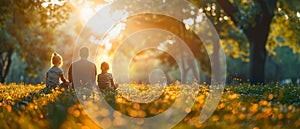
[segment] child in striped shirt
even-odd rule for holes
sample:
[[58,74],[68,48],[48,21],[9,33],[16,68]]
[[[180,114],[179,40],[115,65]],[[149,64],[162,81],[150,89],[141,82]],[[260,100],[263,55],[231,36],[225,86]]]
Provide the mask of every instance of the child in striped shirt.
[[97,79],[98,85],[101,90],[109,88],[116,89],[115,86],[113,79],[112,74],[107,72],[109,69],[109,64],[106,62],[102,62],[101,65],[101,72],[102,70],[101,74],[98,74]]

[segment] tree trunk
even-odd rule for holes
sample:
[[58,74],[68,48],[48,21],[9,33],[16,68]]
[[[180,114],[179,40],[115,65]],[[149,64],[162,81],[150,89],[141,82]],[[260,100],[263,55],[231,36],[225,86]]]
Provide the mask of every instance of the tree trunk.
[[266,4],[268,4],[267,3],[261,0],[259,2],[262,10],[262,14],[260,14],[256,15],[255,21],[255,25],[256,26],[243,29],[248,40],[250,44],[250,83],[253,84],[263,84],[265,81],[265,66],[267,54],[266,47],[265,48],[266,45],[270,30],[270,25],[274,16],[273,12],[276,6],[271,6],[275,4],[276,2],[276,0],[271,1],[275,2],[269,5],[273,8],[269,9],[268,8]]
[[[265,46],[269,35],[271,21],[274,16],[274,11],[276,7],[277,0],[256,0],[255,2],[259,5],[262,12],[258,14],[256,14],[255,19],[254,27],[242,28],[241,28],[244,32],[250,44],[250,82],[253,84],[264,83],[265,79],[265,66],[266,58],[267,54]],[[219,4],[230,17],[236,26],[240,26],[240,22],[239,24],[237,17],[235,17],[238,12],[240,11],[227,0],[216,0]],[[248,25],[251,26],[253,25]]]
[[0,79],[0,83],[4,83],[5,82],[5,78],[1,76]]
[[263,40],[261,39],[253,40],[252,38],[250,44],[250,82],[253,84],[263,83],[264,82],[265,74],[265,67],[266,55],[265,43],[261,41]]
[[8,52],[2,53],[0,54],[1,58],[0,65],[0,83],[4,83],[7,75],[8,75],[9,67],[10,69],[11,64],[12,60],[11,62],[11,57],[13,52],[12,50],[8,50]]

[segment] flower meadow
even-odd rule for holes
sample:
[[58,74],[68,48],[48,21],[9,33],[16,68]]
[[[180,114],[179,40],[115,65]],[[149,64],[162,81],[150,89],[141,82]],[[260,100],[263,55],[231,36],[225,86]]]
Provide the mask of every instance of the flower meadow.
[[[100,92],[105,99],[114,109],[113,116],[109,116],[110,110],[99,107],[93,103],[99,100],[99,92],[92,90],[86,90],[87,95],[81,98],[77,98],[75,91],[62,88],[48,89],[43,85],[7,84],[0,84],[0,129],[17,128],[24,128],[37,129],[41,128],[84,129],[95,129],[100,128],[100,124],[105,126],[101,128],[107,128],[111,126],[126,126],[126,120],[122,120],[121,114],[126,115],[131,117],[142,118],[152,117],[165,111],[170,108],[176,99],[180,96],[179,89],[183,87],[182,94],[191,94],[187,85],[170,85],[162,89],[154,86],[133,84],[131,85],[121,85],[114,91],[109,89]],[[197,90],[198,95],[194,97],[195,102],[192,108],[187,108],[185,111],[187,115],[173,129],[206,128],[217,128],[228,129],[237,128],[268,129],[285,128],[287,129],[300,128],[300,86],[295,84],[285,85],[281,85],[276,83],[265,85],[252,85],[246,84],[242,84],[226,85],[222,95],[222,98],[213,114],[209,118],[205,123],[199,123],[199,116],[206,98],[209,93],[209,86],[201,84]],[[138,103],[130,101],[128,98],[135,98],[139,93],[132,93],[132,87],[144,93],[142,97],[144,99],[158,97],[154,100],[147,103]],[[86,113],[84,107],[93,108],[97,117],[100,120],[99,125]],[[137,123],[143,126],[144,120]],[[80,104],[80,99],[87,100]]]

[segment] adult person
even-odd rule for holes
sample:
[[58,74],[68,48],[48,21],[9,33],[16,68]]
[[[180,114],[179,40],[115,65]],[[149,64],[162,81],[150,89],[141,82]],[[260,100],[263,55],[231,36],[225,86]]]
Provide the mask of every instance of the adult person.
[[87,59],[89,55],[89,49],[86,47],[82,47],[80,50],[80,60],[77,61],[71,64],[69,68],[68,74],[68,78],[71,83],[72,88],[74,89],[74,86],[79,87],[77,86],[89,88],[91,89],[94,84],[95,86],[95,82],[97,73],[96,65],[93,63],[87,60]]

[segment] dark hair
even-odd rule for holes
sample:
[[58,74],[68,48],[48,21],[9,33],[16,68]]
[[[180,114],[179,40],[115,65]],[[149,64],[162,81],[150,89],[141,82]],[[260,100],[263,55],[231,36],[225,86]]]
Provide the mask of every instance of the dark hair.
[[80,50],[80,57],[83,58],[87,58],[89,55],[89,49],[86,47],[82,47]]
[[109,64],[106,62],[102,62],[101,65],[101,69],[102,71],[106,71],[109,70]]

